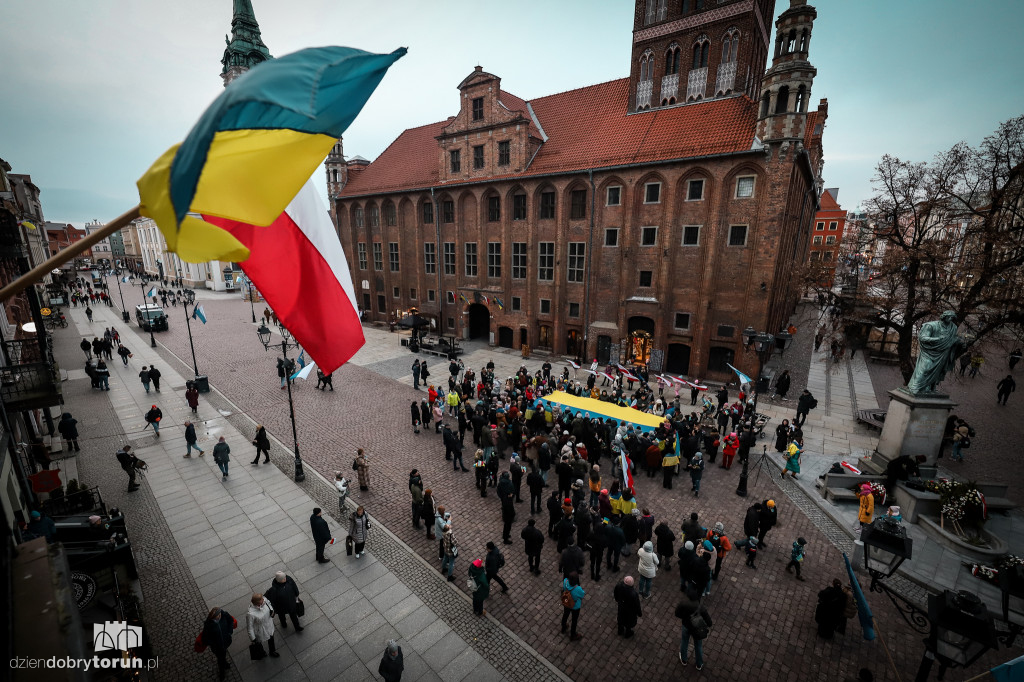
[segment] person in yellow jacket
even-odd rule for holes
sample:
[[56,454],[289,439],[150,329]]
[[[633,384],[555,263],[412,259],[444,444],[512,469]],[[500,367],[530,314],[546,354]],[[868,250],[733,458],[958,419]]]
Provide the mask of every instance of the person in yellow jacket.
[[870,484],[866,483],[861,485],[859,494],[859,505],[858,520],[862,528],[871,524],[873,516],[874,504],[874,496]]
[[460,399],[457,391],[451,390],[446,397],[446,401],[448,408],[448,414],[451,416],[457,416]]

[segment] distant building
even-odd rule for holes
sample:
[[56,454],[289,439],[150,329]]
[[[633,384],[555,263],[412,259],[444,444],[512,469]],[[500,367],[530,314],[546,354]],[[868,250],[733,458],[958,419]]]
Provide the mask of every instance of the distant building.
[[847,220],[847,213],[838,203],[838,188],[826,188],[822,194],[820,200],[820,207],[816,213],[808,258],[810,263],[820,265],[819,282],[822,286],[831,287],[835,278],[836,264],[839,259]]
[[451,117],[404,131],[372,163],[358,157],[345,161],[340,140],[324,164],[335,215],[365,319],[382,322],[415,307],[435,324],[433,331],[590,360],[647,363],[651,369],[723,380],[734,378],[728,363],[755,375],[759,358],[745,347],[740,333],[748,326],[774,333],[785,327],[797,299],[793,270],[805,261],[820,182],[827,101],[808,111],[815,70],[808,57],[816,10],[803,0],[791,0],[770,34],[775,1],[675,2],[636,0],[628,77],[526,101],[505,90],[500,78],[477,67],[460,82]]

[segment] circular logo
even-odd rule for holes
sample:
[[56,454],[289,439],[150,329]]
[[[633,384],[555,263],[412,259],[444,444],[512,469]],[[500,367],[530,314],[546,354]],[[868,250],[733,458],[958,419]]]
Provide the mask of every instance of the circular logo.
[[40,314],[45,317],[50,315],[52,311],[51,310],[50,308],[45,308],[45,307],[40,309]]
[[95,581],[90,575],[79,572],[73,572],[71,578],[72,586],[74,595],[77,605],[80,610],[88,606],[93,599],[97,590],[97,586]]

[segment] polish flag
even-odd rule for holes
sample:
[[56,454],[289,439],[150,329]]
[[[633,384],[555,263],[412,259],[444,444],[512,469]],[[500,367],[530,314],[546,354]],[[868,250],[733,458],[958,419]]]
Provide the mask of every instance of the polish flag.
[[581,366],[575,362],[571,360],[567,360],[566,362],[576,370],[580,369]]
[[351,358],[366,342],[358,315],[354,287],[343,249],[328,213],[310,178],[282,214],[269,226],[261,227],[204,214],[203,219],[228,231],[250,250],[250,257],[240,266],[284,325],[326,375],[332,373]]

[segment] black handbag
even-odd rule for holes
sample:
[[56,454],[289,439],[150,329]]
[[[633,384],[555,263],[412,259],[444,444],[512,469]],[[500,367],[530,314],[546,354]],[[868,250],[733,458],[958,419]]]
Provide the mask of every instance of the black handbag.
[[261,660],[267,656],[261,641],[251,642],[249,646],[250,659],[256,661]]
[[297,617],[303,617],[305,614],[305,608],[304,603],[299,597],[296,604],[296,610],[295,612]]

